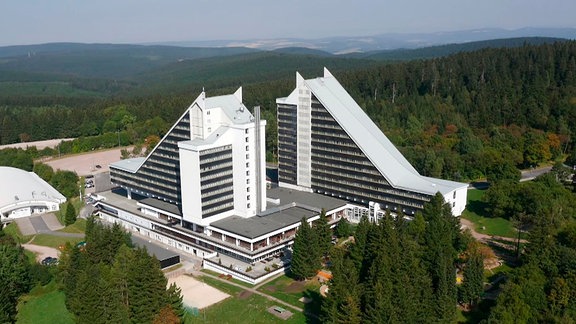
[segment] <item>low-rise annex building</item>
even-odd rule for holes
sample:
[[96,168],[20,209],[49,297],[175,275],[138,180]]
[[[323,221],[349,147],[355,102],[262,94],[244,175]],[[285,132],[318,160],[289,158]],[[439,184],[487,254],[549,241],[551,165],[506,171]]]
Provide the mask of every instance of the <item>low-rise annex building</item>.
[[66,198],[49,184],[33,172],[30,172],[16,168],[2,166],[0,170],[0,220],[4,223],[17,218],[26,217],[36,214],[58,211],[60,204],[66,202]]

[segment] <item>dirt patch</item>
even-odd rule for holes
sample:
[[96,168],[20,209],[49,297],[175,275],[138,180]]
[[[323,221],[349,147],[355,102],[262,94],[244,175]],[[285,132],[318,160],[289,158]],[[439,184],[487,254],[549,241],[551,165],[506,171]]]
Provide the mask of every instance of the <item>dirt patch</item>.
[[271,292],[275,292],[277,291],[277,287],[275,286],[269,286],[265,287],[265,290]]
[[60,253],[57,249],[49,247],[42,246],[31,244],[22,244],[23,248],[32,252],[36,254],[36,258],[37,262],[40,262],[47,257],[49,257],[58,258]]
[[58,139],[48,140],[29,142],[10,144],[0,146],[0,149],[9,148],[19,148],[26,149],[27,147],[31,147],[35,146],[38,150],[41,150],[47,147],[53,148],[57,146],[62,141],[70,141],[74,139],[75,138],[65,138],[61,139]]
[[284,290],[288,293],[296,293],[304,291],[305,286],[305,282],[303,281],[296,281],[292,283]]
[[190,307],[195,307],[201,309],[209,306],[227,298],[229,295],[214,288],[187,275],[180,275],[180,276],[168,279],[168,286],[174,282],[182,290],[183,302],[186,305]]
[[323,297],[327,297],[327,295],[329,288],[327,285],[322,285],[319,289],[320,295]]
[[246,299],[250,297],[253,293],[253,292],[246,290],[243,291],[238,294],[238,298],[241,299]]
[[286,320],[293,315],[293,313],[279,306],[274,306],[267,309],[269,313],[270,313],[284,320]]
[[46,160],[42,162],[50,166],[55,170],[66,170],[76,172],[79,176],[83,176],[93,174],[109,171],[109,164],[121,160],[121,149],[131,149],[131,147],[122,147],[113,149],[88,153],[84,153],[76,155]]

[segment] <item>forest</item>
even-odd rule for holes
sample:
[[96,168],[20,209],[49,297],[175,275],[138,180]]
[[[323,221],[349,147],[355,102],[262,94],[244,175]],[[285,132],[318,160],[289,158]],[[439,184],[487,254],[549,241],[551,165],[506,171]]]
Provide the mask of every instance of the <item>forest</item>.
[[[558,172],[554,171],[522,186],[518,190],[531,191],[531,196],[518,195],[509,199],[513,204],[525,206],[518,226],[528,233],[526,245],[519,250],[512,269],[499,281],[486,285],[484,281],[484,268],[485,246],[471,237],[468,231],[461,232],[459,221],[452,216],[449,205],[445,204],[441,195],[435,197],[409,222],[399,217],[385,217],[379,224],[371,223],[364,217],[355,229],[353,242],[330,249],[330,260],[333,277],[329,285],[330,293],[322,304],[322,323],[383,323],[383,318],[386,323],[453,323],[457,321],[457,309],[464,310],[467,322],[476,323],[572,323],[576,318],[576,226],[574,194],[559,181]],[[463,274],[463,283],[457,284],[455,273],[459,269]],[[498,291],[497,298],[487,297]],[[319,267],[318,260],[313,266]]]
[[[377,225],[363,220],[354,230],[354,243],[338,249],[327,248],[325,224],[299,232],[297,239],[309,243],[324,237],[320,252],[312,254],[306,244],[294,243],[295,278],[306,279],[321,265],[320,260],[329,254],[333,272],[329,296],[322,304],[321,321],[329,323],[378,323],[383,317],[390,322],[455,323],[458,308],[467,309],[474,318],[471,322],[494,323],[572,323],[576,317],[576,212],[574,183],[566,182],[576,164],[576,147],[572,133],[576,126],[576,41],[558,42],[507,48],[488,48],[441,57],[398,62],[384,61],[363,61],[348,70],[342,60],[333,72],[344,87],[422,175],[462,181],[488,180],[490,184],[480,208],[493,217],[501,217],[512,221],[518,232],[525,235],[526,244],[517,246],[514,267],[498,287],[499,295],[493,299],[484,298],[479,275],[482,258],[481,249],[466,233],[462,233],[440,197],[435,197],[412,222],[387,217]],[[164,74],[163,93],[140,91],[105,96],[63,93],[42,96],[0,95],[0,144],[55,138],[76,137],[73,141],[64,142],[56,149],[36,150],[6,149],[1,151],[0,164],[18,167],[71,183],[77,180],[33,163],[38,157],[133,144],[144,147],[159,140],[203,88],[196,81],[181,84],[170,91],[171,80]],[[79,295],[91,282],[94,292],[106,293],[108,279],[125,284],[134,283],[134,279],[118,276],[119,270],[138,276],[130,261],[140,254],[147,268],[153,263],[139,250],[131,250],[125,236],[116,230],[110,239],[95,223],[86,230],[90,242],[84,255],[71,246],[62,261],[62,279],[69,309],[87,322],[99,321],[97,310],[106,311],[107,319],[115,320],[133,317],[152,322],[155,315],[133,309],[122,295],[134,288],[111,292],[110,298],[120,303],[107,304],[94,298],[92,309],[87,309],[77,302]],[[292,75],[274,78],[271,71],[251,75],[243,86],[246,107],[260,106],[267,121],[267,161],[276,161],[276,98],[288,95],[296,85]],[[2,278],[11,284],[15,294],[0,294],[9,304],[43,277],[22,263],[21,249],[0,231],[3,253],[11,258],[7,272],[18,270],[23,276]],[[242,64],[227,81],[222,75],[210,81],[207,96],[236,91],[240,74],[262,67],[262,62],[234,56],[234,64]],[[554,164],[553,171],[530,182],[519,183],[519,170],[543,164]],[[310,58],[302,73],[306,79],[321,74],[321,66],[311,70],[310,64],[322,62],[330,69],[335,62],[306,56],[290,59],[290,68]],[[154,307],[159,312],[165,304],[178,305],[176,292],[168,291]],[[102,244],[102,236],[112,240],[114,249],[98,253],[89,250]],[[457,268],[463,271],[466,285],[457,285],[454,274]],[[339,236],[348,236],[352,230],[339,226],[335,229]],[[286,54],[276,54],[266,62],[279,63]],[[178,316],[178,307],[163,309],[166,313]],[[148,274],[157,281],[150,285],[161,286],[157,275]],[[311,254],[305,257],[297,253],[298,248]],[[115,85],[133,87],[124,80]],[[95,285],[86,278],[98,278]]]
[[87,222],[85,243],[81,245],[67,243],[63,249],[58,265],[46,265],[30,261],[24,251],[22,246],[0,228],[0,293],[0,323],[16,323],[17,307],[20,295],[29,293],[32,288],[37,288],[51,283],[64,292],[66,308],[72,314],[75,323],[182,323],[184,316],[184,311],[180,289],[174,283],[167,288],[167,281],[156,258],[149,255],[145,248],[133,246],[130,235],[117,224],[111,226],[105,225],[90,217]]
[[[528,45],[512,48],[490,48],[433,59],[394,63],[386,62],[374,63],[368,68],[357,67],[347,71],[338,70],[334,74],[358,103],[418,170],[423,175],[465,181],[483,178],[495,168],[505,165],[518,168],[526,168],[574,154],[575,146],[572,140],[572,131],[576,125],[576,41],[567,41],[540,45]],[[175,90],[158,95],[116,98],[2,97],[0,108],[0,144],[53,138],[78,137],[77,143],[60,148],[62,153],[75,152],[116,145],[119,136],[123,144],[143,143],[145,138],[152,135],[161,137],[172,123],[194,99],[201,89],[193,87],[184,93]],[[289,94],[294,86],[293,77],[243,85],[245,103],[249,108],[259,104],[267,121],[267,159],[274,162],[276,145],[275,99]],[[208,96],[234,91],[236,80],[220,84],[220,88],[206,90]],[[235,64],[246,63],[243,70],[250,71],[250,62],[239,61]],[[306,78],[314,77],[317,73],[307,72]]]

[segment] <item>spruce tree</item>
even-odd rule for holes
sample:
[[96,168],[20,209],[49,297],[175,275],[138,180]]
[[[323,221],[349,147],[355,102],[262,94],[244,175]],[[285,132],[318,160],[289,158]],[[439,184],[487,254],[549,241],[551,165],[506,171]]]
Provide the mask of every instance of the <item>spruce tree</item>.
[[428,223],[426,228],[425,237],[425,259],[432,283],[434,294],[434,309],[437,322],[453,322],[456,314],[457,295],[455,269],[454,263],[457,256],[457,252],[454,246],[458,243],[459,230],[454,225],[455,220],[451,213],[451,209],[449,205],[445,204],[443,196],[438,192],[425,206],[423,210],[423,216]]
[[352,229],[350,224],[347,219],[343,218],[341,218],[337,224],[335,228],[335,235],[340,238],[348,238],[351,234],[352,236]]
[[331,230],[326,217],[326,213],[323,208],[320,214],[320,218],[316,222],[314,228],[315,235],[316,241],[316,245],[317,245],[320,257],[322,257],[328,254],[330,250],[331,246],[332,231]]
[[66,226],[68,226],[73,224],[76,222],[77,216],[76,211],[73,205],[69,200],[66,206],[65,221],[64,219],[65,225]]
[[473,306],[479,299],[483,291],[483,274],[484,270],[483,263],[483,257],[478,248],[477,244],[471,244],[469,251],[469,255],[463,271],[463,283],[461,287],[461,302]]
[[370,222],[366,216],[362,216],[361,220],[356,228],[354,235],[354,243],[350,247],[350,255],[355,265],[357,272],[360,272],[364,258],[364,252],[366,245],[366,240],[368,232],[370,226]]
[[296,233],[292,247],[291,272],[295,279],[302,280],[312,277],[316,272],[315,264],[317,264],[317,249],[313,246],[311,246],[314,242],[312,231],[304,216],[303,217],[299,228]]

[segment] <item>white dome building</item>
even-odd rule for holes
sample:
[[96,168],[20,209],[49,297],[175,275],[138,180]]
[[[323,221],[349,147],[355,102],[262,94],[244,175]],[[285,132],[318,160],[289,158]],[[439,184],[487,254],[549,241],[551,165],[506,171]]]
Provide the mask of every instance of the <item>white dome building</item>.
[[0,167],[0,221],[5,222],[11,219],[30,216],[36,214],[59,210],[59,204],[66,202],[66,198],[49,184],[34,173],[11,167]]

